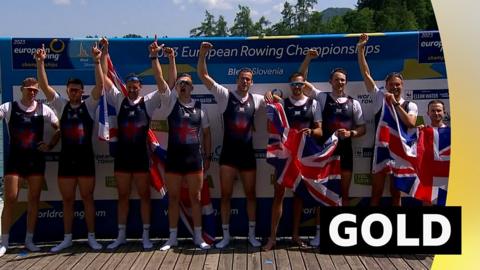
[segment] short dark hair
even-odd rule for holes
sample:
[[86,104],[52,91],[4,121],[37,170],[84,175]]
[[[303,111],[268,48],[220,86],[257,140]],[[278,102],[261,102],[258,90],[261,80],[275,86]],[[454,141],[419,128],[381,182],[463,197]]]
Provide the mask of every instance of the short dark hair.
[[337,73],[337,72],[345,75],[346,79],[348,78],[348,74],[346,70],[344,68],[338,67],[339,68],[335,68],[331,71],[329,79],[331,80],[332,79],[334,74]]
[[445,106],[444,102],[438,99],[433,99],[435,100],[432,100],[428,103],[427,108],[428,111],[430,107],[430,106],[434,104],[441,104],[443,109],[444,110],[445,110]]
[[240,69],[237,75],[237,79],[240,78],[240,74],[246,72],[248,72],[252,74],[252,77],[254,73],[252,69],[247,67],[244,67]]
[[404,80],[403,75],[399,72],[392,72],[388,74],[387,75],[385,78],[385,82],[387,82],[392,79],[394,78],[398,78],[403,81]]
[[22,82],[22,85],[20,86],[25,87],[31,86],[37,84],[38,84],[38,82],[36,78],[34,77],[29,77],[25,78]]
[[182,77],[187,77],[191,79],[192,79],[192,76],[190,74],[186,73],[182,73],[177,76],[177,80]]
[[68,79],[66,84],[67,88],[70,84],[78,84],[80,85],[82,90],[84,89],[84,85],[82,81],[78,78],[76,78],[72,77]]
[[291,74],[289,78],[290,83],[291,82],[293,78],[298,77],[302,77],[305,81],[305,77],[303,73],[299,72],[295,72]]

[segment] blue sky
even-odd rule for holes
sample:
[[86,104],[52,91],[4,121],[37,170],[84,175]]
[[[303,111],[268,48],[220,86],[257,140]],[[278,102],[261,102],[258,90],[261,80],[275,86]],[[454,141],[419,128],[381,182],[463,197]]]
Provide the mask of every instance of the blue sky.
[[[83,37],[91,35],[122,36],[129,33],[152,36],[156,33],[160,36],[179,37],[189,36],[190,29],[199,26],[204,17],[206,9],[217,17],[223,15],[231,27],[239,4],[249,6],[254,20],[258,20],[262,15],[273,23],[278,22],[281,16],[280,12],[286,0],[246,0],[242,1],[226,0],[140,0],[132,1],[116,0],[1,0],[0,5],[0,37]],[[345,7],[354,8],[358,0],[319,0],[314,9],[320,11],[329,7]],[[296,3],[296,0],[287,0],[291,3]]]

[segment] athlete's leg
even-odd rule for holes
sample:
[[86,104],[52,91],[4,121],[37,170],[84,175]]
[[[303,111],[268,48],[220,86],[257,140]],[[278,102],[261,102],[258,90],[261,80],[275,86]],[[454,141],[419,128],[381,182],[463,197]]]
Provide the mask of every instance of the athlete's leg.
[[88,233],[88,243],[91,248],[95,250],[101,249],[103,247],[96,241],[95,234],[95,206],[93,197],[95,186],[95,177],[78,177],[78,184],[80,192],[81,197],[83,202],[85,214],[85,219],[87,227]]
[[163,245],[160,250],[164,251],[169,249],[174,246],[178,246],[177,235],[177,229],[179,217],[179,209],[180,195],[183,176],[173,173],[166,173],[166,185],[168,192],[168,209],[169,231],[169,238]]
[[349,204],[349,192],[351,181],[352,175],[352,171],[350,170],[341,170],[341,190],[342,202],[342,206],[348,206]]
[[248,235],[249,241],[252,245],[252,246],[257,247],[262,244],[257,240],[255,236],[256,220],[256,169],[252,170],[248,170],[240,171],[240,175],[242,180],[247,202],[247,212],[249,223],[249,231]]
[[134,173],[133,175],[140,200],[141,215],[143,226],[142,241],[144,249],[149,249],[153,247],[153,245],[150,240],[150,233],[151,207],[150,180],[150,177],[148,173]]
[[64,240],[60,244],[56,246],[51,249],[52,252],[57,252],[63,249],[70,247],[72,244],[72,226],[74,215],[74,205],[77,180],[75,177],[58,177],[58,185],[60,192],[62,196],[63,204],[63,211],[64,233]]
[[118,236],[114,242],[107,246],[108,249],[115,249],[122,244],[126,243],[126,225],[129,209],[129,201],[131,190],[131,182],[132,177],[131,173],[119,172],[115,172],[115,177],[117,188],[118,195],[117,210],[118,232]]
[[216,248],[222,248],[226,247],[229,243],[230,239],[229,227],[230,217],[231,204],[231,200],[233,189],[234,180],[238,172],[236,168],[226,165],[220,165],[220,173],[221,195],[221,215],[223,235],[223,240],[216,244]]
[[41,192],[41,188],[44,182],[44,175],[37,175],[33,176],[27,176],[28,186],[28,195],[27,218],[27,232],[25,244],[26,248],[33,252],[41,250],[37,246],[33,244],[33,234],[35,230],[36,223],[38,214],[38,210]]
[[277,183],[275,183],[274,186],[274,196],[272,204],[272,210],[271,223],[270,228],[271,226],[271,231],[270,236],[267,243],[263,248],[264,252],[270,250],[275,246],[276,242],[276,237],[279,223],[282,215],[283,209],[283,201],[285,192],[285,188]]
[[379,206],[382,196],[384,188],[385,180],[385,173],[379,172],[381,173],[376,173],[372,175],[372,192],[370,204],[372,206]]
[[202,234],[202,225],[201,202],[201,193],[203,181],[203,173],[198,173],[194,174],[189,174],[185,176],[185,178],[188,184],[189,194],[189,198],[191,203],[192,211],[192,217],[194,225],[194,243],[203,249],[207,249],[211,247],[203,240]]

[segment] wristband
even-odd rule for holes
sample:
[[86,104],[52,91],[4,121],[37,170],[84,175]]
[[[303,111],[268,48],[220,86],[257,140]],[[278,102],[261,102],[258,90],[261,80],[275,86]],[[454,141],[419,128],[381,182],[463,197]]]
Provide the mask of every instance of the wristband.
[[159,58],[157,54],[156,56],[150,56],[148,57],[152,60],[158,59]]

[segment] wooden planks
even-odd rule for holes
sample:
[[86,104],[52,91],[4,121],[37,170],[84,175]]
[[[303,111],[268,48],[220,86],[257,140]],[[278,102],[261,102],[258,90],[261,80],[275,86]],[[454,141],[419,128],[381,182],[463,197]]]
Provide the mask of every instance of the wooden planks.
[[168,251],[159,251],[157,246],[154,250],[144,251],[139,242],[132,241],[113,252],[103,250],[98,252],[91,250],[85,242],[78,243],[62,252],[55,254],[48,251],[52,245],[44,246],[42,251],[33,253],[17,248],[10,249],[6,255],[0,258],[0,270],[5,269],[132,269],[142,270],[146,269],[150,270],[157,269],[189,269],[193,270],[208,269],[270,270],[277,269],[374,269],[429,269],[433,262],[433,255],[355,255],[323,254],[316,248],[305,248],[291,247],[289,241],[280,241],[275,250],[265,252],[258,248],[251,247],[246,239],[235,239],[229,248],[221,250],[213,248],[209,250],[201,250],[193,245],[190,240],[181,241],[179,247]]

